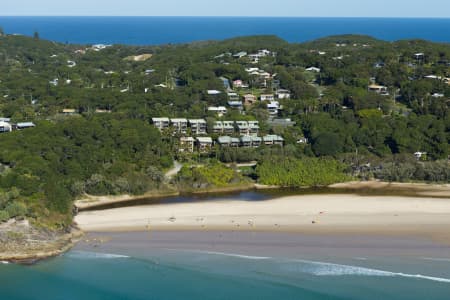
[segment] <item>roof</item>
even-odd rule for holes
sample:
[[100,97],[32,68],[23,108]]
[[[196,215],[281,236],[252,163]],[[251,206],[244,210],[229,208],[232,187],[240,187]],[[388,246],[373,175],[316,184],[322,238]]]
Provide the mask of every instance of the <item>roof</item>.
[[192,137],[182,137],[181,136],[180,141],[185,142],[193,142],[196,140]]
[[188,119],[189,123],[205,123],[207,122],[203,119],[189,119],[189,121]]
[[217,106],[219,107],[210,106],[212,107],[208,107],[208,111],[227,111],[227,108],[223,106]]
[[284,141],[284,140],[281,136],[275,135],[267,135],[263,137],[263,140],[266,141]]
[[169,122],[169,118],[165,117],[156,117],[151,119],[153,120],[151,121],[156,122]]
[[232,140],[231,137],[227,136],[219,136],[221,137],[217,137],[219,138],[217,139],[220,144],[227,144],[231,143]]
[[241,142],[252,142],[252,137],[250,136],[241,136],[240,138]]
[[221,91],[215,90],[208,90],[207,93],[209,95],[216,95],[221,94]]
[[35,124],[32,122],[19,122],[18,124],[17,122],[17,127],[35,127]]
[[187,122],[187,119],[185,118],[172,118],[174,119],[170,119],[170,120],[172,123]]
[[233,106],[242,106],[242,102],[240,101],[228,101],[228,105]]
[[68,108],[64,109],[61,111],[64,113],[75,113],[76,111],[76,109],[66,109]]
[[261,142],[262,140],[262,138],[257,136],[253,136],[252,137],[251,136],[252,142]]
[[367,87],[370,89],[383,89],[387,87],[385,86],[383,86],[375,84],[372,84]]
[[5,122],[9,122],[12,120],[9,118],[0,117],[0,121]]
[[197,141],[200,143],[212,143],[212,138],[210,137],[197,137]]

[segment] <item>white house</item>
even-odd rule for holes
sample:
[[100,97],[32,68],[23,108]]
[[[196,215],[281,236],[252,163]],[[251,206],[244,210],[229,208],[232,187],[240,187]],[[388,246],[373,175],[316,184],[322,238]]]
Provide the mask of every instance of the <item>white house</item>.
[[153,125],[161,131],[165,129],[169,128],[170,122],[169,118],[165,117],[155,117],[153,118],[152,119]]
[[290,99],[291,95],[289,90],[281,89],[280,89],[276,91],[276,97],[279,99]]
[[189,119],[188,121],[191,128],[191,133],[199,135],[206,134],[207,124],[207,122],[203,119]]
[[172,126],[178,133],[185,134],[187,133],[187,129],[188,123],[187,119],[183,118],[174,118],[169,120]]
[[279,102],[277,101],[272,101],[268,104],[267,105],[267,109],[270,115],[277,115],[280,108]]
[[20,122],[16,124],[17,129],[19,130],[23,129],[32,128],[36,126],[33,122]]
[[274,94],[261,94],[260,96],[260,100],[263,101],[271,101],[275,100]]
[[220,118],[221,117],[225,114],[227,113],[227,108],[223,106],[220,106],[216,107],[212,106],[207,108],[208,112],[212,112],[217,114]]
[[4,121],[0,121],[0,132],[11,132],[12,130],[12,125],[9,123]]
[[207,94],[210,95],[217,95],[221,94],[221,91],[215,90],[207,90]]
[[305,69],[306,71],[320,73],[321,71],[321,69],[316,67],[309,67]]

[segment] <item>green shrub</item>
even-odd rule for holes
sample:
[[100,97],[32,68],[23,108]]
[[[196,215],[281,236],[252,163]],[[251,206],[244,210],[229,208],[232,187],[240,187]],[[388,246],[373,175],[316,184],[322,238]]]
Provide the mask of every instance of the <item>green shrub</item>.
[[4,210],[0,210],[0,223],[3,222],[4,222],[10,219],[8,212]]
[[6,206],[5,210],[8,214],[10,218],[25,216],[27,212],[27,208],[24,204],[20,202],[14,201],[15,202],[11,202]]

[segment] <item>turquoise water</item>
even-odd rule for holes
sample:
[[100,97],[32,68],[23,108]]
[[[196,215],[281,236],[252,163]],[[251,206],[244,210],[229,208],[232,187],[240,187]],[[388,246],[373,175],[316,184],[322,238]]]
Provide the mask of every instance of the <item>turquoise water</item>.
[[274,34],[290,42],[301,42],[331,35],[344,34],[363,34],[390,41],[402,39],[412,39],[417,38],[441,42],[450,42],[450,30],[446,30],[450,25],[450,19],[379,18],[283,18],[263,17],[259,18],[239,17],[4,17],[0,16],[0,26],[8,33],[18,33],[32,36],[35,31],[39,32],[41,38],[62,42],[77,43],[114,43],[140,45],[175,43],[182,43],[201,40],[220,40],[238,36]]
[[263,256],[252,256],[229,253],[164,249],[134,256],[100,253],[76,250],[54,259],[31,266],[0,265],[0,299],[16,300],[21,299],[206,299],[379,299],[450,299],[450,260],[435,258],[404,258],[350,259],[346,261],[335,262],[306,259],[294,259]]

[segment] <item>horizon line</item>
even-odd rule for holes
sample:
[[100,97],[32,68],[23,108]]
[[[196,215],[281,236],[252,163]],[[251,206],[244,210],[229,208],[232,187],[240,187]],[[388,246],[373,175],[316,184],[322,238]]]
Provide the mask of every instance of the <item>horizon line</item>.
[[334,18],[357,19],[362,19],[360,18],[369,19],[450,19],[450,17],[430,16],[284,16],[272,15],[274,16],[267,15],[249,16],[245,15],[231,16],[207,15],[0,15],[0,17],[100,17],[98,18],[107,17],[112,17],[116,18],[127,17],[137,17],[170,18],[317,18],[330,19]]

